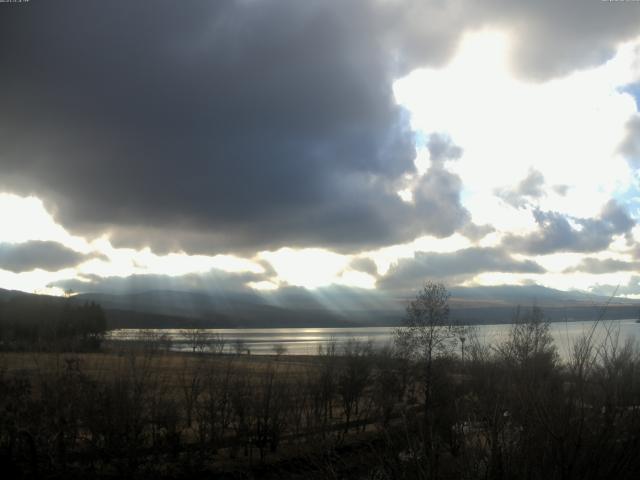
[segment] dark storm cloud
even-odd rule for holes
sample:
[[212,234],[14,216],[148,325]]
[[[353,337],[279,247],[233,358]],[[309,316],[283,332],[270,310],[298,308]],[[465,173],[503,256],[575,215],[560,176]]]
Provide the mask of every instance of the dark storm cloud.
[[322,245],[342,249],[399,242],[433,229],[436,234],[456,230],[458,219],[449,217],[423,222],[419,210],[403,202],[394,192],[394,182],[404,173],[413,171],[414,145],[406,114],[393,103],[389,62],[376,42],[371,9],[360,2],[283,2],[158,2],[152,8],[142,2],[45,2],[6,11],[0,26],[13,40],[2,44],[2,57],[10,66],[2,88],[2,180],[3,188],[43,196],[63,224],[82,231],[107,229],[121,242],[209,252],[290,245]]
[[[598,218],[573,218],[560,213],[549,211],[534,210],[533,214],[538,226],[538,231],[523,236],[507,235],[503,241],[503,245],[509,249],[517,252],[529,254],[547,254],[559,252],[596,252],[607,248],[613,239],[613,235],[628,234],[635,224],[625,209],[612,199],[603,208]],[[574,227],[569,220],[573,221],[579,228]]]
[[242,294],[248,294],[254,291],[245,285],[249,282],[265,280],[264,274],[244,273],[230,273],[215,269],[202,274],[189,274],[178,276],[174,276],[154,274],[136,274],[125,277],[114,276],[104,277],[93,275],[53,282],[49,287],[59,287],[66,290],[70,289],[78,293],[101,293],[118,294],[139,293],[151,291],[201,291],[219,295]]
[[9,243],[0,243],[0,269],[6,270],[17,273],[40,269],[50,271],[56,271],[65,268],[74,266],[89,258],[89,256],[84,255],[68,248],[56,242],[48,241],[27,241],[29,242],[15,244]]
[[470,222],[464,226],[460,229],[460,233],[468,238],[473,241],[478,241],[490,233],[494,232],[495,228],[488,224],[482,225],[477,225]]
[[630,279],[626,285],[612,285],[600,284],[590,288],[591,292],[596,294],[608,296],[617,295],[636,295],[640,294],[640,276],[634,275]]
[[604,259],[602,260],[594,258],[585,258],[576,266],[568,268],[564,271],[565,273],[578,272],[583,272],[595,274],[599,274],[624,271],[636,271],[640,269],[640,262],[631,262],[612,259]]
[[458,160],[463,154],[463,149],[457,145],[456,146],[448,136],[440,133],[436,133],[429,136],[427,143],[427,147],[429,151],[431,161],[439,164],[448,160]]
[[378,281],[378,287],[384,290],[390,290],[394,291],[414,288],[426,279],[446,280],[451,283],[459,283],[476,275],[483,272],[538,273],[546,272],[541,266],[530,260],[520,261],[513,258],[502,250],[495,248],[478,248],[474,247],[449,253],[438,253],[416,252],[413,258],[401,259],[389,269],[388,273]]
[[[597,3],[507,2],[373,1],[173,1],[65,1],[47,2],[34,0],[22,5],[0,5],[0,58],[4,69],[0,81],[0,189],[40,196],[59,221],[78,232],[110,232],[120,244],[207,253],[311,245],[349,251],[410,240],[426,232],[443,237],[469,224],[468,213],[460,206],[460,179],[435,163],[421,182],[413,204],[404,203],[394,192],[404,174],[413,172],[414,142],[406,114],[393,102],[392,79],[417,66],[445,62],[465,29],[488,25],[515,29],[518,44],[513,56],[521,73],[540,79],[603,60],[617,41],[628,37],[637,26],[640,9]],[[456,155],[455,147],[437,144],[431,147],[448,156]]]
[[640,168],[640,115],[636,115],[629,120],[626,127],[626,136],[620,148],[621,153],[623,154],[632,168]]
[[[448,161],[456,161],[464,154],[463,149],[452,141],[447,135],[436,133],[429,136],[426,145],[429,151],[430,165],[425,175],[419,179],[413,190],[413,201],[421,216],[422,220],[428,227],[428,232],[438,236],[443,237],[453,234],[456,230],[474,242],[495,230],[491,225],[477,225],[472,222],[469,213],[462,205],[460,198],[460,193],[463,187],[460,177],[450,172],[444,164]],[[443,217],[449,220],[443,223]]]
[[372,259],[368,258],[355,258],[350,264],[350,268],[359,271],[367,273],[374,276],[377,276],[377,267],[375,263]]
[[543,79],[568,73],[577,68],[585,68],[600,64],[612,57],[617,43],[637,36],[639,32],[640,10],[631,2],[586,1],[574,0],[559,2],[555,0],[545,0],[533,2],[526,0],[514,2],[507,0],[498,0],[491,3],[505,14],[503,18],[507,25],[511,25],[515,40],[513,60],[514,66],[522,75],[532,78]]
[[555,0],[485,0],[481,2],[466,0],[431,1],[424,0],[380,2],[386,6],[385,20],[390,27],[390,35],[397,47],[402,53],[399,57],[408,68],[417,64],[444,63],[455,47],[456,35],[462,31],[486,27],[502,29],[512,37],[511,58],[512,66],[519,75],[529,79],[542,80],[566,74],[576,69],[597,65],[609,59],[618,43],[633,38],[639,34],[640,10],[634,2],[622,2],[567,0],[559,2]]
[[448,138],[436,134],[431,136],[427,145],[430,154],[431,164],[426,173],[419,180],[413,191],[413,201],[422,224],[427,227],[427,232],[440,237],[445,237],[453,234],[456,230],[465,226],[471,225],[469,212],[461,205],[460,196],[462,185],[461,178],[445,169],[445,160],[457,160],[462,154],[462,149],[456,145]]
[[562,196],[565,196],[567,193],[569,189],[569,186],[560,184],[561,185],[554,185],[552,188],[556,193]]
[[516,208],[522,208],[531,204],[531,202],[543,196],[543,187],[545,182],[544,177],[539,171],[532,169],[524,179],[514,188],[504,188],[496,190],[496,195],[501,198],[510,205]]

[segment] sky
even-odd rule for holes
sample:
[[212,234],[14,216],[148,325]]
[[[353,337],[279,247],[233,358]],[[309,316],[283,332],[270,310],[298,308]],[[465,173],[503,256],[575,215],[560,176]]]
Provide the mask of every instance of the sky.
[[264,294],[296,288],[320,294],[328,288],[403,296],[430,279],[452,286],[535,285],[640,299],[640,1],[419,0],[284,0],[156,1],[32,0],[20,3],[0,3],[0,288],[61,295],[67,292],[127,291],[159,288]]

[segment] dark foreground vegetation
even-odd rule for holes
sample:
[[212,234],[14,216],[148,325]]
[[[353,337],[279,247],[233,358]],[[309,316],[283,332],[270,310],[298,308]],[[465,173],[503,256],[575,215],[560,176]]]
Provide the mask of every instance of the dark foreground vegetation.
[[99,349],[107,329],[107,322],[102,308],[94,302],[76,304],[69,301],[45,296],[29,295],[19,295],[0,302],[0,350],[19,351],[93,351]]
[[540,309],[517,312],[511,333],[500,345],[485,345],[469,330],[448,323],[448,295],[441,285],[429,284],[408,308],[405,328],[399,329],[393,346],[377,351],[367,342],[352,341],[341,347],[329,342],[314,357],[264,356],[237,354],[178,353],[167,351],[160,340],[151,337],[133,348],[95,352],[6,352],[0,354],[0,461],[4,478],[298,478],[411,479],[577,479],[640,478],[640,357],[633,342],[619,342],[614,328],[605,327],[604,341],[595,342],[593,333],[575,344],[570,360],[561,363]]

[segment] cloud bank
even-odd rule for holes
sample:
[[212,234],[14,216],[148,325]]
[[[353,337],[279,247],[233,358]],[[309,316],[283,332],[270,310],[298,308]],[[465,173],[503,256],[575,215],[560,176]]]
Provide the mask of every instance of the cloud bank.
[[56,271],[64,268],[73,267],[86,260],[93,257],[91,256],[82,254],[70,249],[59,243],[48,241],[30,241],[18,244],[4,243],[0,243],[0,268],[15,273],[30,271],[36,269],[40,269],[50,271]]
[[[317,283],[325,288],[332,278],[397,291],[429,277],[469,282],[485,272],[543,274],[540,257],[573,252],[594,254],[608,249],[623,237],[630,246],[640,240],[631,206],[637,193],[640,123],[634,96],[640,79],[638,43],[622,44],[640,37],[640,10],[634,2],[407,0],[289,0],[155,1],[152,7],[141,1],[33,1],[18,5],[0,5],[0,60],[4,68],[0,83],[0,191],[39,198],[52,216],[51,238],[25,231],[20,244],[1,247],[5,271],[74,269],[93,250],[107,254],[110,268],[77,271],[71,282],[94,275],[118,278],[117,246],[161,255],[171,252],[210,256],[230,252],[251,262],[289,248],[303,253],[297,259],[313,277],[313,262],[304,254],[316,248],[335,254],[346,267]],[[266,273],[218,280],[244,290],[249,285],[278,288],[315,283],[286,277],[286,265],[276,269],[265,259]],[[428,251],[415,246],[423,239],[451,241],[465,237],[455,253]],[[586,261],[567,274],[604,272],[623,265]],[[386,247],[398,249],[390,272],[382,272],[374,252]],[[128,270],[139,275],[142,268],[122,260]],[[10,242],[8,227],[0,242]]]

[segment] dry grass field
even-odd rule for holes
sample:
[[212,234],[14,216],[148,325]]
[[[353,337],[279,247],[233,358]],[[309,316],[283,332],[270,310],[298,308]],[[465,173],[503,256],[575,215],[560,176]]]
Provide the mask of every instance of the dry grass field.
[[[0,352],[0,371],[7,395],[4,399],[5,411],[14,412],[19,404],[28,410],[9,419],[8,447],[18,469],[34,476],[41,469],[79,468],[99,462],[101,472],[177,477],[185,463],[196,462],[193,468],[211,471],[251,471],[255,468],[278,471],[305,458],[305,472],[310,464],[317,465],[311,470],[320,471],[327,460],[321,458],[325,452],[355,444],[374,435],[373,425],[380,416],[373,400],[373,390],[366,384],[374,369],[373,362],[362,354],[358,367],[364,376],[357,382],[357,391],[346,384],[347,376],[340,381],[340,371],[347,371],[346,359],[335,354],[313,357],[278,355],[268,356],[195,354],[136,348],[113,349],[91,353]],[[64,441],[64,448],[54,445]],[[25,457],[29,460],[26,464],[19,460]],[[164,464],[161,472],[155,468]]]

